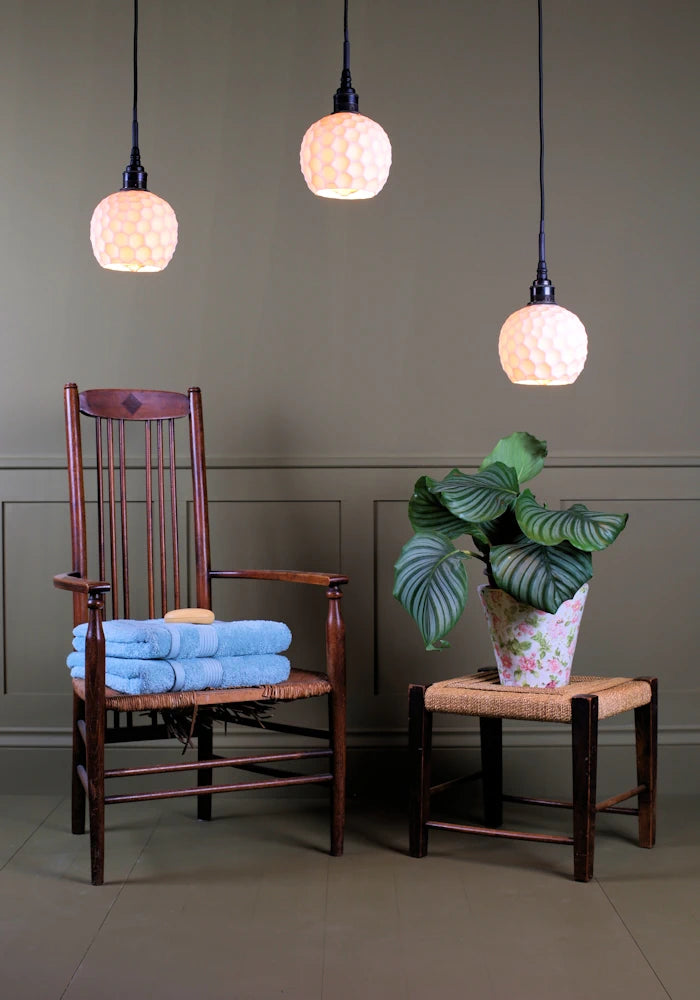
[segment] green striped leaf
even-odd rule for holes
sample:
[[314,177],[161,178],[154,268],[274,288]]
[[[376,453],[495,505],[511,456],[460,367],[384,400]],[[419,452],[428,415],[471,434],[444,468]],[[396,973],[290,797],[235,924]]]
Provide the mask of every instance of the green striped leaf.
[[482,471],[472,475],[465,474],[456,470],[442,481],[430,487],[431,491],[440,497],[442,503],[455,515],[466,521],[479,523],[496,518],[513,506],[519,493],[519,486],[516,473],[514,469],[499,462],[495,462]]
[[[436,481],[425,475],[417,481],[408,508],[409,519],[415,531],[437,531],[449,538],[455,538],[465,534],[470,534],[481,550],[487,549],[491,543],[491,529],[495,522],[486,522],[482,523],[467,521],[451,513],[444,505],[439,497],[431,491],[431,487],[436,485]],[[451,477],[463,475],[456,468],[446,478],[445,482]]]
[[613,542],[624,528],[628,518],[628,514],[611,514],[592,511],[582,504],[576,504],[565,510],[550,510],[540,505],[529,489],[522,492],[515,506],[516,518],[522,530],[530,539],[545,545],[552,546],[564,541],[572,543],[576,548],[588,552],[603,550]]
[[427,650],[445,648],[450,645],[443,638],[457,622],[465,606],[468,590],[467,576],[463,561],[467,554],[454,548],[450,540],[436,531],[419,532],[406,543],[395,566],[395,573],[393,594],[417,623]]
[[408,509],[409,519],[414,531],[436,531],[450,538],[454,538],[467,533],[471,533],[470,527],[465,521],[451,513],[431,491],[430,487],[436,484],[435,480],[427,476],[423,476],[416,481],[414,492],[409,502]]
[[538,474],[544,466],[544,461],[547,455],[547,445],[545,441],[539,440],[529,433],[520,431],[500,440],[491,453],[485,457],[480,466],[480,472],[497,461],[515,469],[518,480],[520,484],[528,481]]
[[565,541],[553,546],[543,545],[522,535],[513,543],[496,546],[491,549],[490,558],[493,575],[496,585],[521,602],[553,614],[563,602],[572,598],[577,591],[592,575],[592,559],[590,553],[575,548]]

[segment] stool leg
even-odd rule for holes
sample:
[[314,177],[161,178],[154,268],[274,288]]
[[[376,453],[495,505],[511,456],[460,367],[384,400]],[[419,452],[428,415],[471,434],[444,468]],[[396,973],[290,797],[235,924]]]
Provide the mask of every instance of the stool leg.
[[596,810],[596,785],[598,722],[598,696],[586,695],[571,698],[572,718],[573,807],[574,871],[574,880],[588,882],[593,876],[594,845]]
[[501,827],[503,820],[502,795],[502,722],[501,718],[480,717],[480,730],[482,781],[485,825],[489,827]]
[[420,858],[427,854],[428,840],[428,829],[425,825],[429,817],[430,801],[430,780],[432,729],[432,714],[425,709],[425,686],[409,685],[409,758],[410,778],[409,829],[409,852],[412,857]]
[[651,698],[649,703],[635,709],[635,724],[637,771],[637,783],[646,786],[646,790],[638,794],[639,843],[641,847],[650,848],[654,846],[656,833],[656,795],[657,773],[657,678],[638,678],[648,681],[651,687]]

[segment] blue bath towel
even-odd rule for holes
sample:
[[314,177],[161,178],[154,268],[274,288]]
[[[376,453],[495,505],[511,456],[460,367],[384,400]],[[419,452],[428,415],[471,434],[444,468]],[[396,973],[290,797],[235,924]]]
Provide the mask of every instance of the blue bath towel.
[[[280,683],[288,678],[291,664],[286,657],[275,654],[256,654],[215,658],[203,657],[176,660],[160,659],[133,659],[106,657],[105,683],[109,687],[120,692],[136,695],[211,688],[246,687]],[[73,652],[66,658],[73,678],[83,679],[85,675],[84,653]]]
[[[104,622],[103,627],[107,657],[137,659],[188,659],[196,657],[225,657],[258,654],[271,654],[284,652],[289,646],[292,636],[288,626],[281,622],[258,620],[216,621],[209,625],[197,625],[185,623],[165,623],[163,619],[148,620],[116,620]],[[84,652],[87,626],[84,622],[73,629],[73,649],[79,652]]]

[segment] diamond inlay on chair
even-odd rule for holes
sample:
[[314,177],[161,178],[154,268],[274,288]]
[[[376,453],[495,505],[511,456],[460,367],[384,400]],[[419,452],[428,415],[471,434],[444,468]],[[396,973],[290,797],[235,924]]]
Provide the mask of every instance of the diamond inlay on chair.
[[140,400],[132,392],[121,402],[124,407],[132,416],[141,408],[142,404]]

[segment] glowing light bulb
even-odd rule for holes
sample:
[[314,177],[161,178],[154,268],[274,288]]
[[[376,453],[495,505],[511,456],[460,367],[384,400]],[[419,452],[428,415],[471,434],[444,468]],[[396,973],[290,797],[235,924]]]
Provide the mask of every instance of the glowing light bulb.
[[304,135],[300,152],[300,164],[302,173],[310,190],[320,197],[354,200],[374,197],[384,187],[390,171],[392,150],[389,139],[383,128],[371,119],[357,112],[339,111],[324,117],[310,126]]
[[499,339],[499,355],[502,367],[511,382],[528,385],[563,385],[573,383],[582,371],[587,357],[587,335],[584,326],[576,315],[563,307],[550,303],[533,303],[522,308],[508,317],[502,327]]
[[122,189],[104,198],[95,208],[90,225],[90,237],[94,255],[102,267],[113,270],[149,273],[163,270],[171,260],[177,244],[178,226],[174,211],[166,201],[150,191],[143,189]]

